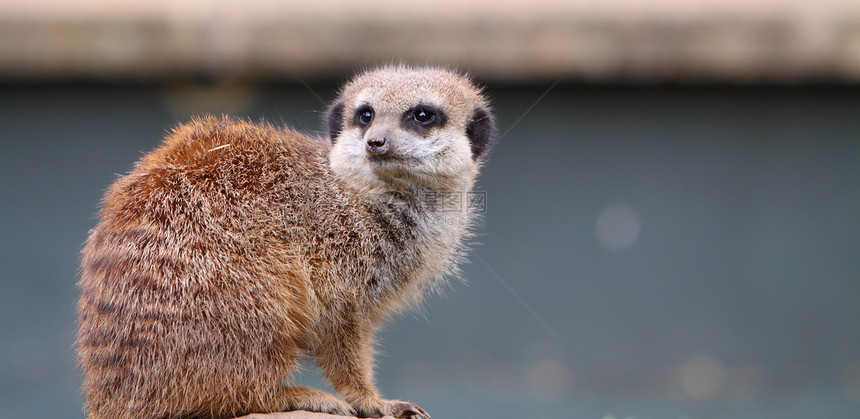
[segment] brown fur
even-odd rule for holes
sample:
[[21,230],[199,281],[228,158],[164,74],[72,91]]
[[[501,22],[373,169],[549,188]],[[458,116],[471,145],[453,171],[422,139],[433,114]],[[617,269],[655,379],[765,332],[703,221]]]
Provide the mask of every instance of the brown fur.
[[[414,404],[382,399],[373,383],[373,336],[376,326],[391,313],[411,305],[436,278],[453,270],[471,213],[452,214],[439,225],[427,224],[434,211],[418,199],[402,198],[404,182],[381,181],[370,191],[351,184],[351,178],[330,166],[331,143],[292,131],[228,118],[203,117],[176,128],[161,146],[138,162],[131,173],[118,179],[107,191],[98,225],[93,229],[83,251],[77,346],[90,418],[133,418],[230,417],[248,413],[299,409],[366,416],[427,414]],[[312,356],[346,402],[321,391],[284,384],[303,356]],[[434,69],[452,82],[440,87],[470,97],[449,110],[457,130],[464,130],[469,107],[486,106],[477,91],[460,76]],[[471,189],[480,160],[464,165],[461,192]],[[397,192],[394,199],[380,200],[379,192]],[[388,68],[366,74],[375,81]],[[430,71],[400,69],[420,75]],[[408,87],[400,86],[402,96],[410,94]],[[350,88],[367,81],[360,77]],[[418,189],[433,188],[424,181]],[[341,98],[349,101],[349,90]]]

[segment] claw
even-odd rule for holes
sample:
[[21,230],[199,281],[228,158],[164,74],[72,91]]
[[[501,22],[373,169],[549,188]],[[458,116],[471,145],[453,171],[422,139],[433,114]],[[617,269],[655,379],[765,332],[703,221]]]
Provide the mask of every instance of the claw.
[[392,409],[392,415],[397,418],[414,419],[430,419],[429,413],[419,406],[411,402],[406,401],[404,402],[397,402]]
[[411,419],[430,419],[430,414],[419,406],[414,406],[413,404],[414,409],[410,409],[404,412],[406,418]]

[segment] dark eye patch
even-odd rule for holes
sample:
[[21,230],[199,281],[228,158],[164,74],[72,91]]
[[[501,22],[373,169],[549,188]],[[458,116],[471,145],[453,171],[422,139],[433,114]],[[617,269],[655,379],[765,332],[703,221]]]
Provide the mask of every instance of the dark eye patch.
[[430,131],[433,127],[440,127],[444,125],[447,119],[444,113],[439,109],[433,106],[427,105],[419,105],[403,113],[402,119],[404,127],[417,132],[423,135]]
[[413,113],[413,120],[418,123],[422,125],[429,125],[435,122],[436,116],[437,116],[434,110],[422,108],[417,108]]
[[364,128],[368,126],[372,121],[375,115],[374,111],[370,106],[366,105],[361,105],[356,111],[354,119],[354,123],[358,126]]

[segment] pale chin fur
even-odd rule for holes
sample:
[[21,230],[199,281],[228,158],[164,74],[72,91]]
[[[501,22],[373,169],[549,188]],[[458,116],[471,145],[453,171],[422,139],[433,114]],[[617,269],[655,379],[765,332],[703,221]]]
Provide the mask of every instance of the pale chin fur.
[[373,200],[387,197],[390,192],[394,191],[407,193],[421,191],[444,192],[465,192],[470,191],[478,172],[478,164],[472,160],[469,150],[468,141],[465,137],[454,142],[448,141],[444,144],[410,149],[400,149],[401,158],[375,160],[365,151],[364,141],[358,133],[345,131],[332,148],[330,155],[330,166],[335,175],[343,181],[344,185],[363,198]]

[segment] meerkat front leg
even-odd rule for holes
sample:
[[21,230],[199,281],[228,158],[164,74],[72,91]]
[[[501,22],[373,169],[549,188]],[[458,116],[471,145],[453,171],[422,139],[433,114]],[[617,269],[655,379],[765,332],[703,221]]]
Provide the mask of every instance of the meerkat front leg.
[[376,418],[388,415],[400,418],[418,419],[422,417],[429,419],[430,415],[419,406],[411,402],[396,400],[386,400],[381,397],[373,381],[373,327],[369,322],[353,318],[334,328],[323,339],[316,353],[317,361],[325,376],[332,384],[337,392],[349,402],[360,417],[369,417]]

